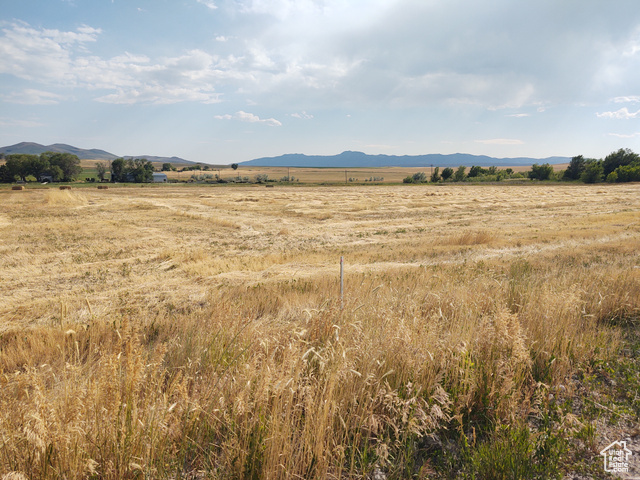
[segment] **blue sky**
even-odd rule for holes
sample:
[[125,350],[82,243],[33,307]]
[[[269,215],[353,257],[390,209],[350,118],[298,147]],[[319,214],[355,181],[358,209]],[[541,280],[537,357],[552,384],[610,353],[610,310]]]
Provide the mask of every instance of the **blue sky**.
[[288,153],[331,155],[347,150],[400,155],[459,152],[504,157],[588,156],[600,158],[621,147],[640,151],[640,9],[636,0],[314,0],[0,0],[0,146],[29,141],[45,144],[66,143],[83,148],[100,148],[118,155],[178,156],[195,161],[223,164]]

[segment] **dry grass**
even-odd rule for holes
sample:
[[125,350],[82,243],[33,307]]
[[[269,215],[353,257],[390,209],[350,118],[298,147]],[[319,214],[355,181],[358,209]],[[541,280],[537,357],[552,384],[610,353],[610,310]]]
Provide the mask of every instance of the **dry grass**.
[[[640,186],[541,186],[286,188],[197,188],[164,186],[76,192],[54,190],[0,191],[0,413],[0,475],[22,474],[31,478],[170,478],[188,474],[195,478],[363,478],[379,469],[391,478],[433,477],[437,453],[452,437],[472,440],[491,425],[524,422],[543,408],[550,389],[565,383],[576,367],[616,351],[621,332],[608,324],[638,315],[640,308]],[[338,258],[346,257],[345,301],[342,310],[338,297]]]
[[[315,184],[326,183],[348,183],[348,179],[353,179],[357,184],[376,178],[384,180],[378,180],[372,183],[402,183],[404,178],[419,172],[425,173],[429,178],[433,171],[430,166],[422,167],[389,167],[367,168],[339,168],[314,168],[306,167],[302,168],[242,166],[237,170],[233,170],[229,167],[213,168],[207,171],[166,172],[169,178],[183,181],[187,181],[195,174],[219,174],[223,179],[230,180],[238,177],[248,177],[251,181],[258,175],[266,175],[271,179],[278,180],[289,175],[302,183],[311,183]],[[499,167],[499,171],[510,168],[515,172],[523,173],[531,170],[531,166],[515,166],[513,167]],[[568,164],[553,165],[555,171],[567,169]]]

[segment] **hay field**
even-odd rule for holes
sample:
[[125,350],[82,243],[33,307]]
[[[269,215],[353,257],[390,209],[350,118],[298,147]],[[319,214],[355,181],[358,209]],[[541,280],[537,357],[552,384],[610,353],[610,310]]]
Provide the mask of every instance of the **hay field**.
[[[327,183],[331,184],[350,183],[364,183],[377,177],[384,179],[375,181],[374,183],[402,183],[404,178],[423,171],[429,178],[433,170],[431,166],[417,167],[390,167],[368,168],[346,168],[274,167],[241,166],[235,171],[228,167],[217,168],[213,167],[208,171],[168,172],[168,178],[187,182],[193,174],[218,174],[224,179],[230,180],[237,176],[246,177],[252,180],[258,175],[268,175],[269,179],[278,180],[289,175],[295,178],[298,183],[317,184]],[[526,172],[530,170],[531,166],[516,166],[511,168],[516,172]],[[554,170],[566,169],[567,164],[554,165]],[[499,167],[500,171],[509,167]]]
[[[587,452],[596,458],[603,432],[614,432],[583,412],[564,408],[585,392],[585,377],[619,356],[640,309],[640,185],[483,185],[331,187],[203,187],[165,185],[108,189],[0,191],[0,475],[18,472],[30,478],[241,478],[469,478],[497,468],[490,453],[512,436],[531,431],[526,450],[515,455],[551,476]],[[640,402],[632,396],[615,400],[629,408],[616,417],[621,431],[637,420]],[[341,307],[338,276],[340,255],[345,258],[345,299]],[[541,443],[541,438],[557,438],[563,448]]]

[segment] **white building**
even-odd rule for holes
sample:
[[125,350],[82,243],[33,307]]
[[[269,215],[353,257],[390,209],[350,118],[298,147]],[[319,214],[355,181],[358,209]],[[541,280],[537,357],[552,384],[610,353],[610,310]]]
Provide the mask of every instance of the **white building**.
[[157,172],[159,173],[153,173],[153,182],[156,183],[166,183],[168,180],[167,175],[164,173]]

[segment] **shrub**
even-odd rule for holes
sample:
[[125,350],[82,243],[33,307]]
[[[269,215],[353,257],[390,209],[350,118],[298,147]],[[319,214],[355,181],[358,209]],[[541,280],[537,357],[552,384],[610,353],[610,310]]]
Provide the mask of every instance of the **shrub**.
[[413,177],[413,183],[423,183],[427,181],[427,178],[425,173],[423,172],[418,172],[414,174],[413,173],[412,179]]
[[586,163],[584,171],[580,178],[584,183],[598,183],[603,181],[604,175],[603,166],[602,162],[598,161],[591,161]]
[[440,181],[441,179],[441,177],[439,171],[439,167],[435,167],[430,180],[432,183],[436,183]]
[[619,150],[610,154],[604,159],[603,164],[603,174],[606,176],[618,168],[624,166],[636,163],[640,160],[640,156],[629,149],[619,149]]
[[529,175],[529,178],[537,180],[541,180],[541,181],[550,179],[553,172],[553,168],[550,164],[546,163],[542,165],[534,164],[532,168],[528,175]]
[[459,182],[463,181],[465,177],[466,167],[464,166],[459,166],[457,170],[455,172],[453,176],[453,180],[457,182]]
[[616,174],[618,182],[625,182],[640,181],[640,163],[636,164],[628,165],[618,167],[615,171],[610,174],[611,175]]
[[566,180],[579,180],[585,168],[585,161],[584,156],[580,155],[572,158],[567,169],[563,172],[562,178]]
[[560,478],[559,460],[562,454],[566,449],[566,443],[560,436],[544,432],[536,434],[531,432],[527,426],[512,427],[508,426],[500,426],[492,438],[479,446],[472,457],[471,461],[474,473],[471,478],[476,478],[486,480],[499,480],[511,478],[524,479],[545,479]]

